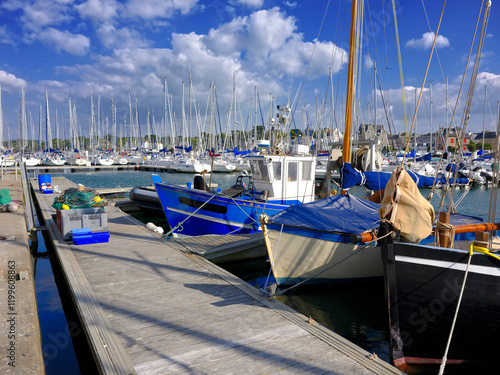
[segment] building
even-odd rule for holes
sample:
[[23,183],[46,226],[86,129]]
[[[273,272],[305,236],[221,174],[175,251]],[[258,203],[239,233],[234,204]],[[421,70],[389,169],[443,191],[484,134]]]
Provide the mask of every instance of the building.
[[388,144],[388,135],[383,125],[377,125],[361,123],[359,126],[357,134],[357,139],[360,141],[364,141],[368,140],[373,141],[379,141],[379,145],[383,148]]
[[473,134],[472,137],[473,141],[476,143],[477,147],[475,148],[479,149],[477,150],[482,149],[483,140],[483,136],[484,136],[484,143],[487,144],[491,145],[493,150],[495,150],[499,142],[499,136],[498,138],[496,132],[492,131],[485,131],[483,135],[483,133],[483,132]]
[[468,145],[470,144],[471,140],[470,134],[460,135],[462,129],[458,128],[454,128],[449,130],[441,128],[441,132],[437,133],[436,150],[439,151],[447,151],[449,146],[456,148],[458,145],[464,151],[468,151]]

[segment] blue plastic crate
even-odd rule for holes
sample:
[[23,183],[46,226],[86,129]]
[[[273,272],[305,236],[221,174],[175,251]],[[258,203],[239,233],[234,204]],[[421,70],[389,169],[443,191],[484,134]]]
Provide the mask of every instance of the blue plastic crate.
[[102,243],[109,242],[110,235],[110,231],[105,231],[91,232],[89,228],[78,228],[71,231],[73,241],[75,245],[80,245],[98,243]]

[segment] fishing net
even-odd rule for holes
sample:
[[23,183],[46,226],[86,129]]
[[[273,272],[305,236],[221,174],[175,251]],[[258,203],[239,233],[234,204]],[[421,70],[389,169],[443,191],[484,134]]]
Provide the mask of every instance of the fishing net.
[[[64,209],[88,208],[95,207],[102,207],[106,205],[107,201],[97,194],[95,190],[90,188],[82,187],[77,188],[72,188],[66,189],[64,193],[60,196],[55,198],[52,207],[59,210]],[[68,207],[69,208],[63,207],[63,205]]]

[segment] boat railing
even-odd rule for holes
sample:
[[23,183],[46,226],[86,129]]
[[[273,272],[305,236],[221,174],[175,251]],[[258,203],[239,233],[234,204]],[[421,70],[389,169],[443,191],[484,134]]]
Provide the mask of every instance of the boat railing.
[[[486,232],[500,230],[500,223],[479,223],[475,224],[470,224],[458,225],[454,226],[454,230],[455,234],[463,233]],[[363,233],[354,233],[350,234],[350,239],[352,243],[368,243],[373,242],[378,240],[374,232],[365,232]],[[433,229],[431,236],[435,234],[436,228]]]
[[[14,168],[16,181],[18,180],[18,176],[19,174],[18,172],[19,168],[19,164],[18,160],[14,159],[4,159],[0,160],[0,176],[2,180],[6,171],[12,169],[10,168]],[[11,164],[9,163],[14,162],[14,166],[13,167],[9,167],[8,168],[7,163]],[[5,173],[4,171],[5,169]]]

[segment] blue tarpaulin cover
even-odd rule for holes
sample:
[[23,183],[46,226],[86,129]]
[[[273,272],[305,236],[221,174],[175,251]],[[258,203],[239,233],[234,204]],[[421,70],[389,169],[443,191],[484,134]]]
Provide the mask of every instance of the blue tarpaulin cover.
[[[341,186],[344,190],[354,186],[364,186],[369,189],[375,191],[385,189],[386,186],[390,178],[392,173],[386,172],[376,172],[372,171],[362,172],[352,167],[351,163],[344,163],[341,169]],[[418,187],[431,187],[434,182],[434,178],[425,176],[410,171],[406,171],[413,180],[414,180]]]
[[309,203],[298,205],[293,205],[277,214],[270,217],[270,223],[281,225],[282,224],[302,228],[308,228],[320,231],[340,233],[361,233],[378,227],[380,219],[378,211],[380,205],[365,199],[350,194],[344,195],[339,194],[334,196]]
[[[385,189],[386,186],[390,178],[392,173],[386,172],[378,172],[372,171],[362,172],[352,167],[351,163],[344,163],[341,169],[340,178],[341,176],[341,187],[346,190],[354,186],[364,186],[369,189],[375,191]],[[442,177],[438,177],[437,179],[412,172],[407,170],[408,175],[410,176],[419,188],[424,187],[432,187],[435,181],[437,183],[446,184],[446,178]],[[469,180],[466,178],[457,178],[457,184],[468,184]],[[453,185],[454,179],[450,178],[448,182]]]

